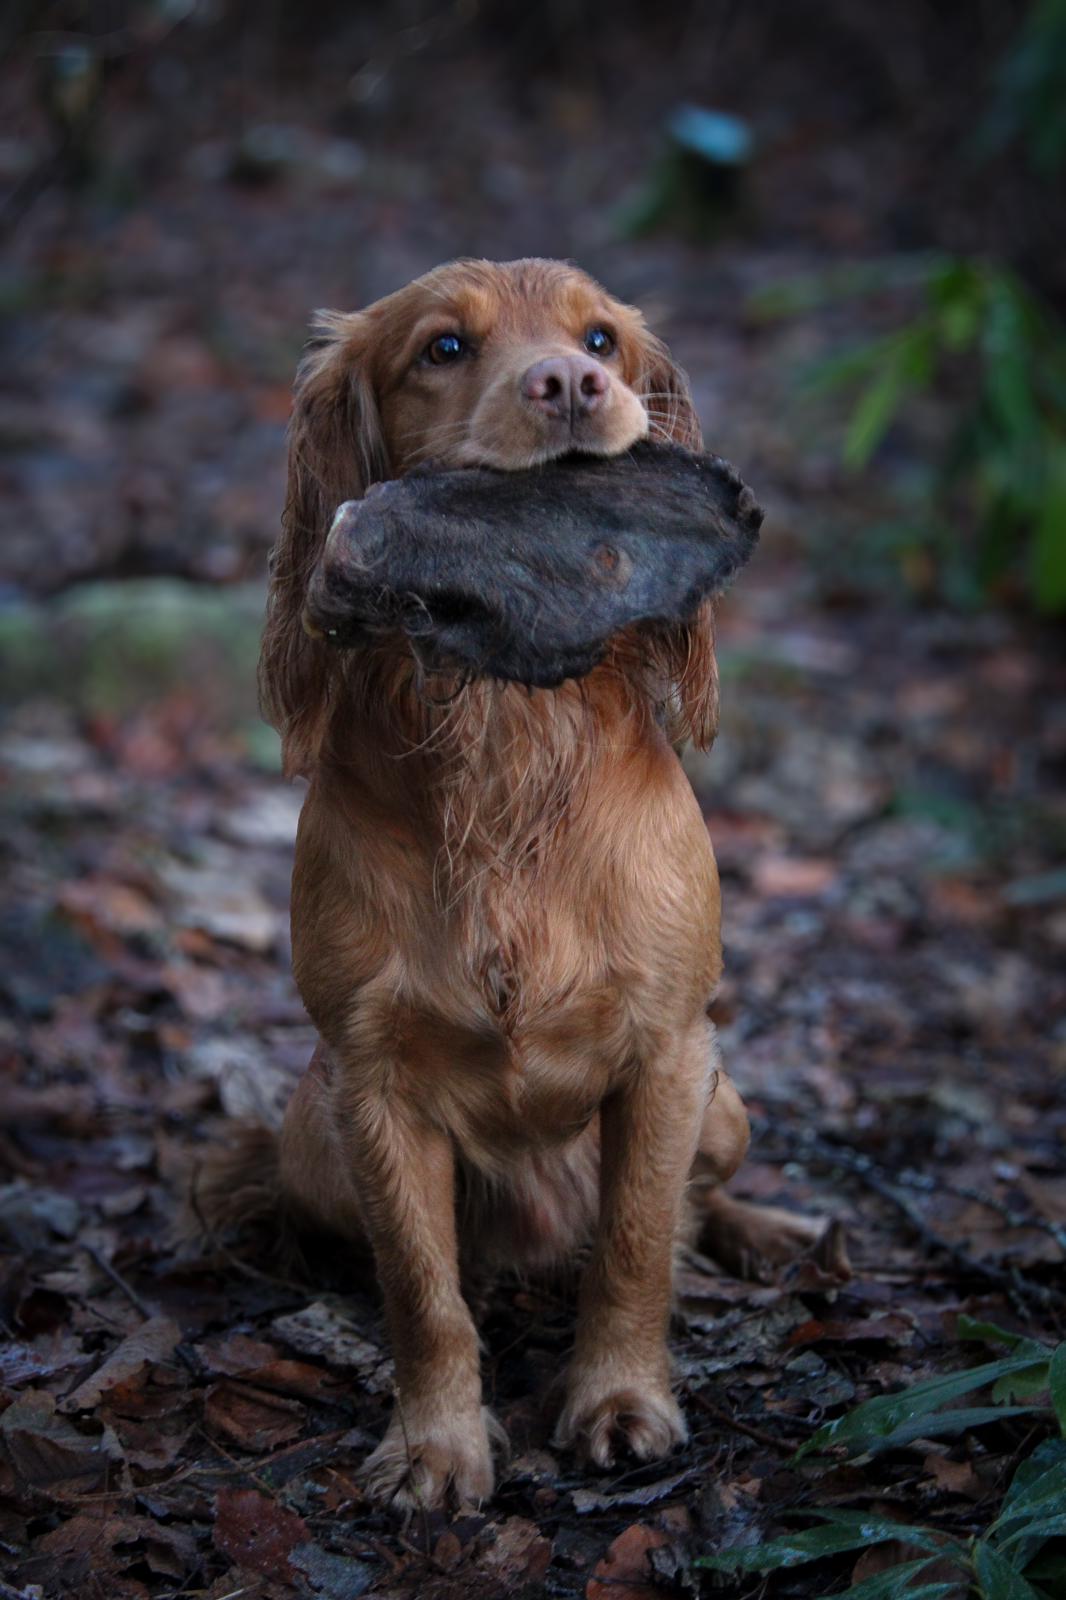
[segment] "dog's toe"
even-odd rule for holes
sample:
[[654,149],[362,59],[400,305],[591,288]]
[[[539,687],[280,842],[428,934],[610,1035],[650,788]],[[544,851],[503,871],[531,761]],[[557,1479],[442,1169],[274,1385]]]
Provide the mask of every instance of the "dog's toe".
[[686,1440],[687,1431],[680,1408],[670,1392],[654,1387],[615,1387],[602,1395],[575,1392],[564,1408],[555,1435],[555,1444],[573,1448],[579,1456],[602,1468],[608,1468],[627,1455],[641,1462],[658,1459]]
[[484,1411],[472,1416],[419,1424],[416,1420],[394,1417],[382,1442],[363,1465],[361,1478],[370,1497],[404,1510],[437,1508],[449,1504],[462,1508],[475,1507],[492,1497],[494,1478],[491,1442],[499,1443],[500,1426]]

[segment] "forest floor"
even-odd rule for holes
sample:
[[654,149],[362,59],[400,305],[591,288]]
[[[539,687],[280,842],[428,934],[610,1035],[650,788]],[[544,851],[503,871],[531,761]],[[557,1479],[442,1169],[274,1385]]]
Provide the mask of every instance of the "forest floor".
[[[462,246],[504,255],[532,248],[519,163],[500,162],[489,205],[471,222],[442,146],[438,172],[452,212],[426,223],[411,165],[338,214],[337,186],[360,152],[289,122],[290,162],[257,187],[237,178],[216,130],[201,128],[174,177],[106,215],[46,193],[13,242],[4,289],[21,314],[4,335],[13,358],[0,378],[9,569],[0,629],[15,692],[0,723],[5,897],[0,934],[2,1108],[0,1518],[4,1600],[462,1596],[699,1593],[699,1554],[774,1534],[797,1507],[867,1508],[963,1534],[986,1524],[1013,1465],[1043,1424],[1012,1416],[820,1473],[791,1457],[818,1424],[864,1399],[973,1360],[956,1327],[962,1313],[1052,1339],[1066,1326],[1066,915],[1063,880],[1066,673],[1051,640],[1025,619],[904,606],[861,571],[861,527],[878,513],[879,491],[844,478],[810,419],[798,427],[786,377],[830,339],[829,324],[760,323],[747,312],[750,290],[812,261],[787,241],[699,249],[568,231],[538,189],[541,248],[581,255],[621,293],[641,300],[691,372],[711,444],[736,461],[769,508],[764,549],[722,613],[723,732],[712,754],[689,761],[723,875],[726,976],[715,1010],[725,1056],[754,1117],[753,1151],[733,1191],[842,1221],[854,1275],[842,1284],[813,1265],[741,1282],[695,1256],[681,1266],[673,1343],[691,1441],[666,1462],[596,1477],[551,1451],[543,1398],[571,1340],[572,1306],[554,1287],[501,1282],[484,1319],[486,1391],[513,1444],[495,1499],[477,1515],[396,1517],[365,1502],[356,1473],[388,1415],[389,1358],[373,1289],[331,1261],[306,1280],[224,1242],[177,1243],[174,1232],[197,1157],[240,1116],[274,1117],[313,1040],[289,974],[286,905],[299,790],[280,781],[273,737],[255,727],[251,688],[264,559],[278,515],[289,380],[306,310],[323,299],[358,303]],[[810,1595],[809,1579],[785,1573],[769,1593]],[[843,1583],[852,1556],[826,1570]]]

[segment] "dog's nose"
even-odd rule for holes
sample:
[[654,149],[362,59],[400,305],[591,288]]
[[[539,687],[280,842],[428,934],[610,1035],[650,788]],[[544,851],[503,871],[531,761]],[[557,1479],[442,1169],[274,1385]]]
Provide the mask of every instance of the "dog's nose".
[[572,421],[590,415],[601,405],[608,388],[608,376],[601,364],[593,360],[576,356],[558,356],[543,359],[533,364],[525,373],[521,381],[521,391],[524,397],[550,418]]

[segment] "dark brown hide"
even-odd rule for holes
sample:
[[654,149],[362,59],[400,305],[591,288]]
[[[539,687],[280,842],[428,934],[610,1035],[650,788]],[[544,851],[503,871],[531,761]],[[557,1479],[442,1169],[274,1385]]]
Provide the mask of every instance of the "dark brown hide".
[[697,455],[675,445],[641,442],[617,459],[572,455],[523,471],[420,469],[371,489],[365,498],[341,505],[309,585],[304,624],[342,646],[357,645],[385,632],[402,631],[425,665],[547,688],[587,674],[602,657],[609,640],[631,624],[672,624],[690,619],[701,603],[722,590],[755,549],[763,513],[732,467],[716,455]]

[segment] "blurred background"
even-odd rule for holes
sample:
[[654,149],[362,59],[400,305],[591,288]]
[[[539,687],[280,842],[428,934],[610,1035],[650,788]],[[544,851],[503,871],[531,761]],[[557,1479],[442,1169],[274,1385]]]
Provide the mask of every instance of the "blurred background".
[[[1027,1314],[1043,1317],[1066,1242],[1066,703],[1061,621],[1066,609],[1066,2],[939,0],[699,0],[655,7],[629,0],[389,0],[375,5],[236,0],[10,0],[0,20],[0,442],[3,867],[6,889],[0,929],[0,1083],[12,1126],[2,1138],[7,1324],[31,1352],[104,1337],[92,1307],[133,1318],[108,1266],[195,1333],[225,1315],[216,1281],[182,1275],[164,1243],[182,1157],[233,1112],[271,1115],[311,1042],[287,969],[287,879],[300,792],[279,780],[276,737],[257,720],[253,683],[267,559],[280,515],[291,379],[313,307],[358,307],[456,255],[571,257],[644,311],[691,375],[709,446],[736,463],[768,511],[759,557],[722,609],[723,734],[711,757],[690,759],[724,877],[727,976],[715,1015],[759,1132],[746,1192],[847,1215],[859,1259],[923,1277],[924,1306],[1028,1283]],[[130,1418],[111,1421],[131,1461]]]

